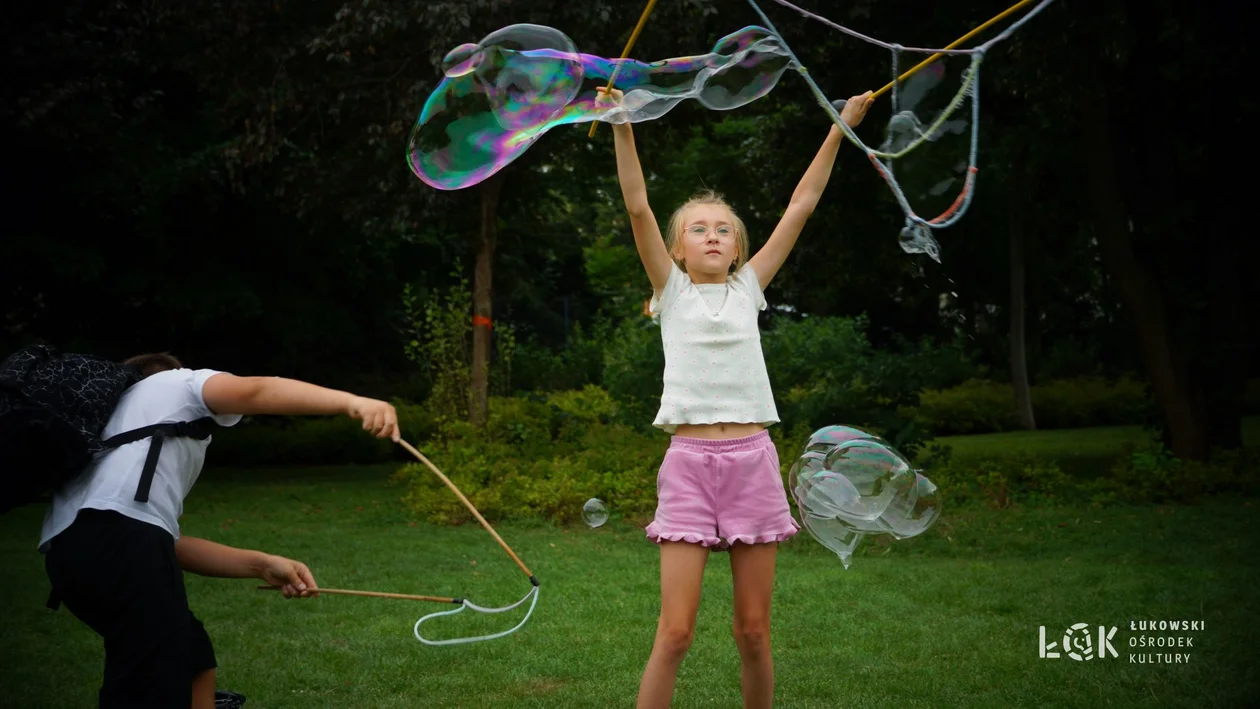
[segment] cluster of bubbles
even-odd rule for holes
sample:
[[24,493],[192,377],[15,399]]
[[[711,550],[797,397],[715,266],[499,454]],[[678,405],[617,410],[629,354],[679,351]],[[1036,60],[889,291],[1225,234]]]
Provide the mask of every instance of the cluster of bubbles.
[[[659,118],[685,99],[694,99],[710,109],[730,111],[766,95],[793,63],[787,50],[776,36],[762,27],[750,26],[721,38],[709,53],[648,63],[630,59],[610,59],[579,53],[571,39],[559,30],[536,24],[514,24],[489,34],[479,42],[460,45],[449,52],[442,63],[445,77],[428,99],[412,131],[408,146],[408,160],[413,173],[427,184],[444,191],[465,188],[485,180],[518,157],[547,131],[560,125],[599,120],[610,123],[638,122]],[[615,86],[625,93],[619,103],[597,93],[616,70]]]
[[850,565],[853,551],[865,535],[886,533],[897,539],[913,537],[928,529],[938,518],[941,506],[936,486],[908,463],[902,455],[882,438],[853,427],[837,425],[818,429],[809,439],[804,450],[789,472],[789,486],[798,508],[803,525],[818,542],[837,554],[846,568]]

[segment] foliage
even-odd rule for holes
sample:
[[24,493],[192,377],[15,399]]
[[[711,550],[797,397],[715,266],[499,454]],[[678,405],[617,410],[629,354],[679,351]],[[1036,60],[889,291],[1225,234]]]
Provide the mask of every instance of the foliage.
[[1188,461],[1177,458],[1161,443],[1153,441],[1141,446],[1130,446],[1102,476],[1066,474],[1056,458],[1027,452],[998,453],[964,461],[944,455],[920,461],[925,474],[940,488],[945,504],[956,505],[974,502],[1001,509],[1017,506],[1042,506],[1066,503],[1087,503],[1097,506],[1124,504],[1178,503],[1191,504],[1199,502],[1206,496],[1228,494],[1254,495],[1260,491],[1260,460],[1254,450],[1220,452],[1208,461]]
[[837,423],[854,425],[882,435],[911,458],[931,434],[905,411],[917,404],[921,387],[953,383],[974,374],[976,370],[967,353],[956,344],[941,345],[926,339],[912,346],[899,338],[887,346],[876,349],[867,338],[868,320],[864,317],[851,318],[830,317],[793,320],[780,317],[762,339],[768,367],[783,421],[803,422],[814,428]]
[[1114,464],[1110,476],[1096,480],[1084,487],[1095,505],[1121,502],[1142,504],[1171,502],[1194,503],[1208,495],[1234,493],[1253,495],[1260,491],[1260,459],[1254,450],[1219,451],[1208,461],[1183,460],[1176,457],[1162,443],[1156,442],[1147,447],[1135,449]]
[[[170,350],[194,366],[303,378],[344,388],[420,398],[405,349],[421,319],[399,312],[405,284],[423,301],[465,269],[478,216],[475,191],[439,192],[417,183],[402,158],[410,126],[440,77],[446,51],[515,21],[555,25],[587,52],[611,57],[620,50],[641,8],[603,0],[345,1],[109,4],[69,0],[16,7],[4,28],[10,70],[0,105],[15,204],[0,265],[0,353],[37,338],[119,359],[139,351]],[[829,354],[784,331],[780,394],[783,417],[821,423],[839,417],[880,429],[913,449],[927,431],[912,415],[920,387],[943,391],[961,382],[943,343],[967,342],[968,375],[1000,380],[1007,365],[1009,208],[1019,169],[1038,192],[1021,207],[1027,238],[1029,368],[1035,382],[1135,371],[1152,361],[1144,378],[1185,389],[1168,404],[1227,446],[1237,429],[1242,381],[1257,374],[1253,313],[1260,281],[1240,272],[1253,263],[1229,242],[1248,233],[1235,225],[1244,181],[1226,181],[1208,194],[1180,184],[1214,167],[1192,130],[1168,134],[1148,115],[1178,115],[1176,97],[1193,93],[1226,97],[1223,131],[1243,132],[1260,110],[1252,93],[1233,90],[1216,67],[1243,65],[1242,23],[1221,23],[1208,6],[1108,1],[1055,5],[990,52],[984,75],[979,183],[970,215],[943,235],[944,262],[908,256],[894,244],[901,213],[863,155],[844,144],[824,197],[768,292],[776,320],[863,316],[865,345],[827,324],[819,332],[845,348]],[[637,310],[647,291],[616,183],[609,131],[551,131],[507,170],[495,267],[495,322],[513,324],[518,340],[511,366],[495,369],[496,392],[604,385],[615,395],[621,420],[642,429],[653,414],[651,375],[660,361]],[[802,80],[789,72],[770,95],[737,111],[716,113],[687,102],[660,119],[634,127],[657,218],[701,185],[715,187],[745,216],[755,248],[765,242],[830,125]],[[767,10],[807,67],[844,66],[824,88],[840,98],[888,75],[888,56],[809,19],[773,6]],[[636,41],[636,56],[653,59],[693,54],[752,19],[742,2],[691,0],[657,6],[649,30]],[[953,39],[993,14],[987,4],[962,1],[926,12],[905,0],[848,3],[837,17],[877,37]],[[1098,419],[1132,420],[1120,405],[1088,404],[1088,390],[1051,390],[1038,424]],[[859,132],[876,143],[887,116],[876,107]],[[496,329],[501,354],[511,349],[512,333]],[[986,419],[1005,415],[987,407],[970,429]],[[1216,235],[1216,248],[1200,248],[1204,233]],[[457,406],[448,390],[434,402]]]
[[[864,334],[869,322],[864,318],[823,317],[799,319],[777,318],[762,333],[762,347],[780,419],[789,425],[816,428],[837,423],[854,425],[882,435],[912,457],[930,434],[912,414],[921,387],[959,382],[977,371],[966,352],[956,345],[939,345],[927,340],[911,345],[899,340],[898,345],[875,349]],[[659,330],[647,317],[623,320],[611,334],[605,353],[604,383],[621,408],[623,422],[631,426],[653,421],[658,408],[664,359]]]
[[621,422],[629,426],[645,430],[655,418],[659,407],[664,367],[664,353],[659,327],[646,317],[623,319],[610,334],[604,352],[604,385],[619,405]]
[[[597,496],[623,517],[643,517],[655,507],[655,476],[667,443],[615,422],[616,406],[605,391],[590,385],[583,390],[528,397],[491,397],[488,424],[480,431],[463,421],[446,419],[428,445],[428,454],[488,520],[544,518],[567,524],[580,518],[583,502]],[[472,515],[425,466],[413,462],[399,469],[396,478],[408,487],[404,502],[417,514],[436,525],[468,522]]]
[[409,285],[404,291],[403,298],[404,313],[411,338],[406,347],[407,357],[425,370],[433,384],[428,404],[438,416],[466,417],[468,412],[468,395],[471,378],[471,344],[470,295],[467,280],[455,273],[456,281],[443,297],[434,296],[424,304],[423,313],[418,309],[416,298]]
[[[403,290],[403,315],[410,338],[404,349],[408,359],[422,367],[429,379],[431,390],[427,403],[438,416],[466,417],[468,412],[471,369],[472,325],[470,315],[471,296],[467,280],[460,273],[453,273],[454,282],[443,296],[435,294],[426,301],[421,312],[417,297],[409,283]],[[494,361],[490,368],[491,392],[507,395],[512,389],[512,364],[517,348],[514,331],[508,322],[497,323],[493,332]]]
[[[1127,377],[1112,381],[1097,377],[1078,377],[1070,379],[1051,381],[1031,386],[1032,401],[1038,427],[1048,429],[1145,423],[1152,408],[1150,397],[1143,384]],[[957,386],[946,389],[928,389],[922,392],[914,416],[923,426],[938,435],[999,432],[1019,428],[1013,389],[1009,383],[980,379],[972,379]]]
[[986,458],[972,463],[945,462],[923,468],[925,475],[939,488],[944,504],[954,505],[970,501],[979,501],[993,508],[1003,509],[1016,505],[1043,505],[1054,504],[1072,495],[1073,483],[1054,460],[1048,460],[1031,454],[1024,453]]
[[601,321],[596,323],[589,335],[581,322],[575,325],[566,343],[557,351],[534,339],[517,343],[512,369],[512,387],[518,391],[563,391],[601,382],[603,377],[605,338],[606,329]]

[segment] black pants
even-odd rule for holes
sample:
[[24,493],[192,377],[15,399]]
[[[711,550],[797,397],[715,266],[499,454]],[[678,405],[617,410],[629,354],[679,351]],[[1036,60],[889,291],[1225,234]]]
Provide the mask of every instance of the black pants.
[[72,613],[103,637],[105,649],[105,671],[98,704],[103,709],[117,707],[186,709],[191,701],[192,680],[202,671],[216,667],[213,646],[201,622],[190,611],[172,536],[163,529],[112,511],[82,510],[72,525],[53,539],[44,562],[54,593]]

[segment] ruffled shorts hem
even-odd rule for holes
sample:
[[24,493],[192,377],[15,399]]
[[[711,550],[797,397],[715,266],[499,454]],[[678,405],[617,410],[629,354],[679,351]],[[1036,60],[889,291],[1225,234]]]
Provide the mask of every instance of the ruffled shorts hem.
[[646,535],[649,540],[657,544],[664,542],[683,542],[695,544],[718,551],[727,551],[733,544],[740,543],[749,544],[778,543],[790,539],[800,531],[794,519],[788,528],[755,534],[733,534],[724,538],[693,532],[676,532],[664,530],[654,522],[646,528]]
[[695,532],[682,532],[666,531],[660,528],[655,522],[646,527],[646,535],[648,539],[657,544],[664,542],[685,542],[699,545],[706,547],[721,547],[723,542],[719,537],[706,535]]
[[798,527],[794,526],[785,530],[754,535],[750,534],[742,534],[730,535],[723,541],[728,547],[736,543],[755,544],[784,542],[795,536],[799,531]]

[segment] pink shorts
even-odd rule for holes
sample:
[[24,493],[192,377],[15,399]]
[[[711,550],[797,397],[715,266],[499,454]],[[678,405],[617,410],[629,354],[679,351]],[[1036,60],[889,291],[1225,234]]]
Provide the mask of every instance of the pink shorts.
[[777,452],[768,432],[737,439],[710,440],[673,436],[658,474],[658,504],[654,520],[646,529],[647,536],[652,542],[683,541],[724,550],[737,542],[749,544],[785,541],[797,533],[799,526],[792,516],[781,474]]

